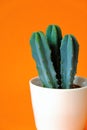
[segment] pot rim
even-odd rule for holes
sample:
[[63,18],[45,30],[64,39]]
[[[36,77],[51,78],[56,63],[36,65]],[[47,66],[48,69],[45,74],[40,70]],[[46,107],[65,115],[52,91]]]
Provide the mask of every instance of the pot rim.
[[[34,83],[31,82],[34,81],[35,79],[39,79],[40,81],[39,76],[36,76],[32,78],[29,80],[29,84],[31,84],[30,86],[32,85],[32,87],[35,87],[35,88],[38,87],[39,89],[43,89],[43,90],[49,90],[49,91],[78,91],[79,90],[79,91],[82,91],[82,90],[87,89],[87,85],[86,86],[82,86],[80,88],[68,88],[68,89],[60,89],[60,88],[57,89],[56,88],[47,88],[47,87],[43,87]],[[79,78],[86,81],[87,82],[87,78],[86,77],[78,76],[76,74],[75,79],[76,77],[79,79]],[[84,81],[83,82],[84,82]],[[87,84],[87,83],[86,83]],[[78,84],[77,84],[78,85]]]

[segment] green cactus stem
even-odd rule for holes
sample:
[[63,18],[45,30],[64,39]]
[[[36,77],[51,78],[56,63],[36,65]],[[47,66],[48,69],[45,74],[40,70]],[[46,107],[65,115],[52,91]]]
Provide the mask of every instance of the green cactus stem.
[[61,53],[61,76],[62,88],[68,88],[66,89],[71,88],[72,88],[72,86],[73,82],[77,67],[78,58],[79,46],[77,41],[74,36],[70,35],[66,35],[62,40],[60,51]]
[[51,60],[51,51],[48,45],[47,40],[44,34],[42,33],[44,32],[35,32],[37,33],[33,33],[31,37],[30,42],[32,50],[32,55],[36,62],[36,64],[38,72],[40,79],[41,80],[44,87],[53,88],[57,88],[59,87],[57,83],[56,74],[56,72],[55,72],[53,64]]
[[51,57],[54,67],[54,68],[56,72],[56,78],[57,76],[59,86],[61,86],[61,82],[60,67],[60,48],[62,37],[62,33],[60,28],[56,25],[49,25],[46,31],[46,35],[50,49],[51,49]]

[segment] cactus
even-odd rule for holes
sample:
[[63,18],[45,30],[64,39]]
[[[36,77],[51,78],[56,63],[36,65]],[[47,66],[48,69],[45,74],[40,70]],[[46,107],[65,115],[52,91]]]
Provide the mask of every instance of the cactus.
[[61,86],[61,82],[60,67],[60,47],[62,38],[62,34],[61,30],[58,26],[54,25],[49,25],[46,31],[46,35],[50,49],[51,49],[51,58],[53,62],[54,68],[56,72],[56,78],[57,76],[59,86]]
[[47,42],[46,36],[42,33],[44,32],[35,32],[37,33],[33,33],[33,35],[31,37],[30,41],[32,50],[32,54],[36,62],[36,65],[38,70],[39,76],[42,82],[44,87],[57,88],[58,88],[57,79],[56,80],[56,75],[53,64],[51,60],[51,52]]
[[75,38],[74,36],[70,35],[66,35],[62,40],[60,51],[61,53],[61,76],[62,88],[71,88],[73,83],[75,72],[76,74],[78,56],[79,47],[78,43]]
[[32,50],[32,55],[36,62],[36,65],[40,79],[41,80],[44,87],[53,88],[63,88],[65,89],[72,88],[74,77],[76,73],[78,60],[79,45],[76,39],[73,35],[65,35],[63,39],[61,30],[58,26],[54,25],[49,25],[46,31],[46,37],[43,32],[37,32],[32,34],[30,41],[31,46]]

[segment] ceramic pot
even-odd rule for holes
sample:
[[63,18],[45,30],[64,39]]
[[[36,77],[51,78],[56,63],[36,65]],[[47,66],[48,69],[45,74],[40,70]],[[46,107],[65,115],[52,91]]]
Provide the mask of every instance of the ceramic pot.
[[87,78],[81,77],[76,76],[74,82],[76,84],[81,86],[81,88],[69,89],[60,89],[46,88],[42,87],[42,85],[39,78],[37,77],[34,78],[29,81],[32,104],[34,115],[36,126],[37,130],[85,130],[86,123],[87,117]]

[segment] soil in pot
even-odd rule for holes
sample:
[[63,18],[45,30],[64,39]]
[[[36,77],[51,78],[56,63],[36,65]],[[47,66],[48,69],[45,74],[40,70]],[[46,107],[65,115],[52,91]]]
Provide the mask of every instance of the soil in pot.
[[77,88],[81,88],[81,86],[74,84],[71,86],[71,90],[73,87],[73,89]]

